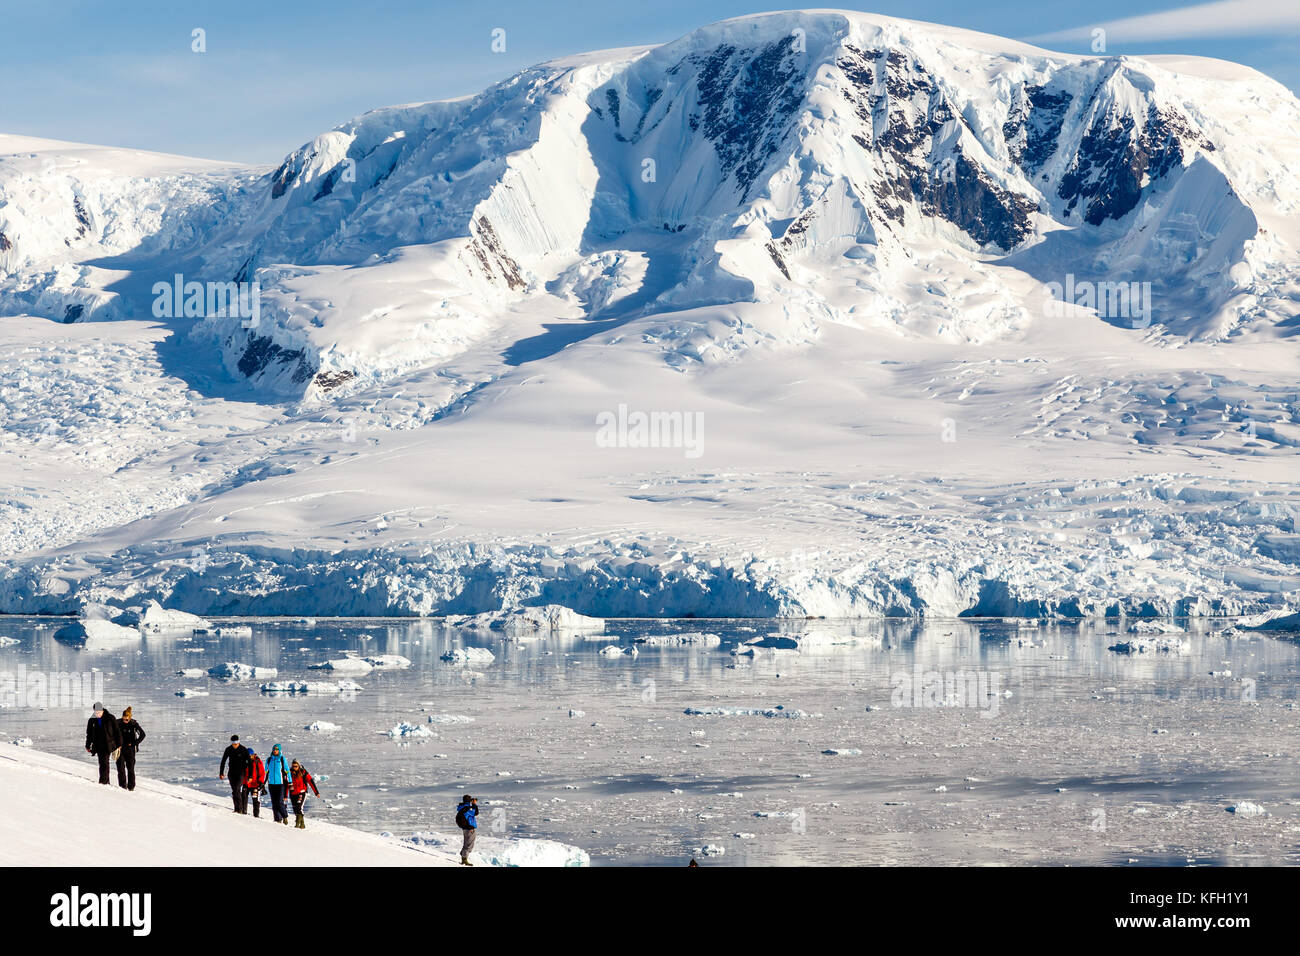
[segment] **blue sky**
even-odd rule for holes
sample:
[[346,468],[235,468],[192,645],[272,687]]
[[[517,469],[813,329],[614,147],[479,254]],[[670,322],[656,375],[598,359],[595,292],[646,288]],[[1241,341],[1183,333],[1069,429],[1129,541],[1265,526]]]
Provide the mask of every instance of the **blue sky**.
[[[221,0],[117,0],[0,0],[0,131],[248,162],[275,163],[292,148],[360,112],[379,106],[468,94],[537,61],[585,50],[667,41],[714,20],[782,7],[749,0],[655,0],[651,2],[484,0],[475,3],[389,2],[382,0]],[[1188,53],[1243,62],[1300,91],[1300,4],[1293,0],[1230,0],[1197,6],[1176,0],[985,0],[882,0],[859,10],[948,24],[1026,40],[1067,52],[1088,52],[1089,27],[1107,24],[1109,54]],[[191,52],[191,30],[206,30],[207,53]],[[506,52],[491,52],[491,31],[506,29]]]

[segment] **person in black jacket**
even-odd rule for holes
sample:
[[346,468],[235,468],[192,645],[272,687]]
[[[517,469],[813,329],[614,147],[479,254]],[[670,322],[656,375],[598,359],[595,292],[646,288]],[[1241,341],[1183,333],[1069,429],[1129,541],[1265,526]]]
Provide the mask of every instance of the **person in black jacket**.
[[116,763],[118,782],[120,787],[133,791],[135,787],[135,760],[139,745],[146,739],[146,734],[142,727],[133,718],[133,711],[131,707],[126,707],[119,721],[121,747]]
[[101,702],[95,702],[93,706],[93,715],[87,722],[85,746],[87,753],[96,755],[98,759],[100,775],[99,783],[105,785],[110,784],[110,773],[109,768],[110,758],[121,745],[121,737],[117,718],[105,709]]
[[223,753],[219,773],[219,779],[225,779],[228,763],[229,765],[229,779],[235,813],[247,813],[247,795],[244,782],[249,763],[249,751],[239,743],[239,735],[232,735],[230,744]]

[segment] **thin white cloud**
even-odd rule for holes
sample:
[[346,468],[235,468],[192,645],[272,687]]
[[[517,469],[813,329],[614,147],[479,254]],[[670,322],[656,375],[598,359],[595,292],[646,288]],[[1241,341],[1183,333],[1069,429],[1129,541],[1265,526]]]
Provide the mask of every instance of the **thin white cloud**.
[[1089,41],[1092,37],[1092,31],[1099,27],[1105,30],[1109,42],[1151,41],[1205,37],[1279,35],[1300,35],[1300,4],[1290,0],[1221,0],[1161,12],[1130,17],[1053,32],[1027,38],[1034,43],[1052,42]]

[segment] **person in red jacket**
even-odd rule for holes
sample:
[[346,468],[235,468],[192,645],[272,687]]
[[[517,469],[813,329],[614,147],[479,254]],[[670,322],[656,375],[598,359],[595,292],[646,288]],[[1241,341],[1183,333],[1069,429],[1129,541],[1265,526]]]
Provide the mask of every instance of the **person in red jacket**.
[[260,796],[266,793],[266,769],[261,759],[251,748],[247,748],[247,765],[245,773],[244,784],[246,799],[251,799],[254,818],[260,818]]
[[295,759],[290,766],[290,797],[296,820],[295,827],[299,829],[305,829],[305,803],[309,789],[318,799],[320,795],[311,774]]

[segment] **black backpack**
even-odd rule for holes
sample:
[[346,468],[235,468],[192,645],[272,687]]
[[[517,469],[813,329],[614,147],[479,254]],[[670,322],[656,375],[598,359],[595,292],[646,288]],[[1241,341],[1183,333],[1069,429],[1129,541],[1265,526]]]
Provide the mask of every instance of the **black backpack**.
[[470,808],[471,804],[463,804],[458,810],[455,820],[456,824],[460,829],[465,830],[472,829],[469,824],[466,818],[466,811]]

